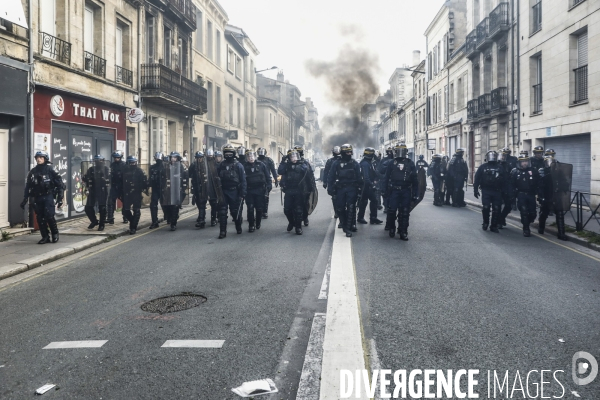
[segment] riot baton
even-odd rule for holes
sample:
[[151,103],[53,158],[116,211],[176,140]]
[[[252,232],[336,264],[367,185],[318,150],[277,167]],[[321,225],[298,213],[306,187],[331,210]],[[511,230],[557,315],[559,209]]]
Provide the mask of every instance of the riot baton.
[[241,197],[240,204],[238,208],[236,218],[236,222],[239,221],[240,221],[240,215],[242,206],[244,199],[245,198]]

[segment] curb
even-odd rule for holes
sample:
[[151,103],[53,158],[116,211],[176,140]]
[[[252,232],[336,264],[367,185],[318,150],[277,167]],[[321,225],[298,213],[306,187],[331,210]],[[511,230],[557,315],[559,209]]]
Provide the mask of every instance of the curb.
[[[129,229],[123,229],[122,231],[108,235],[100,235],[67,246],[55,249],[46,253],[23,260],[16,263],[4,266],[0,266],[0,280],[2,280],[38,267],[48,263],[68,256],[96,246],[111,240],[117,237],[123,236],[129,233]],[[188,214],[197,211],[196,207],[191,207],[184,212],[180,212],[180,216]],[[139,229],[150,227],[151,222],[147,222],[139,225]],[[164,222],[164,219],[159,219],[159,222]]]
[[[568,237],[568,241],[588,248],[592,250],[600,252],[600,246],[592,243],[569,232],[565,232],[566,236]],[[479,208],[482,208],[482,204],[465,199],[464,202],[468,205]],[[556,229],[550,226],[547,226],[544,231],[552,234],[556,236],[558,232]],[[514,215],[508,214],[507,218],[513,221],[520,223],[520,217]],[[537,228],[539,223],[535,222],[530,225]]]

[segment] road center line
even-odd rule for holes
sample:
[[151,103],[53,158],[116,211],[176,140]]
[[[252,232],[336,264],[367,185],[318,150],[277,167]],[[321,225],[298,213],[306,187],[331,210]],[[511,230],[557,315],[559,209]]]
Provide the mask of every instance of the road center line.
[[168,340],[160,347],[173,348],[220,348],[224,345],[224,340]]
[[297,393],[296,400],[319,400],[319,395],[320,383],[322,364],[323,343],[326,321],[326,313],[315,313],[313,319],[312,326],[302,370],[301,376]]
[[328,295],[328,286],[330,277],[331,265],[331,256],[330,259],[327,265],[324,275],[320,291],[318,298],[320,300],[327,299]]
[[52,342],[42,349],[57,349],[80,348],[99,348],[103,346],[108,340],[89,340],[85,341],[70,341]]
[[[341,385],[340,370],[366,370],[359,311],[358,296],[352,250],[351,240],[345,237],[342,231],[336,229],[333,245],[331,260],[331,271],[329,287],[327,314],[323,351],[322,373],[320,399],[334,399],[339,398]],[[362,398],[367,400],[366,393],[361,391]]]

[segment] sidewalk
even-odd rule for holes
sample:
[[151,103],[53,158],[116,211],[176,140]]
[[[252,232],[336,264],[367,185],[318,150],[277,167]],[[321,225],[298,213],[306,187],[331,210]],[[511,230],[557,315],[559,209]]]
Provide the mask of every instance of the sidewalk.
[[[37,267],[100,244],[119,236],[129,235],[129,224],[122,224],[122,217],[120,212],[115,212],[115,225],[106,224],[104,231],[88,230],[89,221],[86,217],[73,219],[58,223],[60,238],[59,242],[55,244],[50,243],[42,245],[37,244],[41,237],[37,231],[32,234],[14,237],[7,241],[0,243],[0,280]],[[142,211],[138,229],[148,228],[151,224],[150,209],[145,207]],[[186,205],[180,212],[180,216],[198,211],[196,206]],[[159,209],[159,216],[163,215]],[[159,218],[160,222],[164,220]]]

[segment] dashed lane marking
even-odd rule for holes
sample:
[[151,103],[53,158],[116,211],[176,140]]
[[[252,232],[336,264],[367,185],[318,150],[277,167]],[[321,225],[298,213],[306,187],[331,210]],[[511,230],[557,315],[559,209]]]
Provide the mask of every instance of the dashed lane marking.
[[109,340],[87,340],[83,341],[70,341],[52,342],[42,349],[59,349],[82,348],[99,348],[103,346]]
[[160,347],[167,348],[221,348],[225,341],[223,340],[168,340]]
[[301,376],[297,393],[296,400],[318,400],[319,396],[323,349],[323,343],[326,321],[326,313],[315,313],[313,319],[311,330],[302,370]]
[[328,295],[328,288],[330,275],[331,267],[331,258],[330,258],[325,271],[318,299],[321,300],[327,299]]

